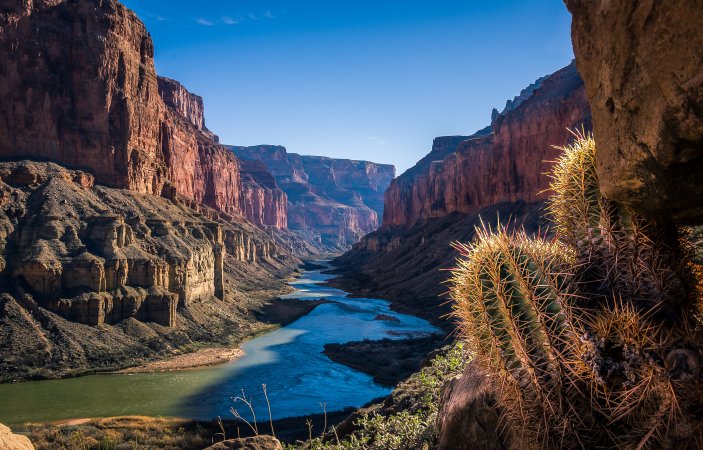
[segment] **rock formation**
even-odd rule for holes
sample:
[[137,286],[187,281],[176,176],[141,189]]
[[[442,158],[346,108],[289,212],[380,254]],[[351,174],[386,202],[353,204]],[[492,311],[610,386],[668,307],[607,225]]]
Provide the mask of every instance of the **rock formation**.
[[259,435],[254,437],[227,440],[216,443],[206,449],[207,450],[283,450],[282,444],[275,437],[264,435]]
[[301,231],[313,231],[320,234],[324,244],[339,248],[344,248],[358,241],[363,235],[378,228],[383,209],[382,195],[394,175],[394,167],[369,162],[300,155],[287,152],[284,147],[263,145],[251,147],[230,147],[241,159],[261,161],[288,196],[288,225],[291,229]]
[[87,175],[50,164],[24,161],[17,163],[0,163],[0,177],[4,200],[0,212],[4,233],[6,273],[11,276],[14,284],[10,288],[20,296],[26,291],[40,305],[70,320],[91,325],[117,322],[129,317],[156,322],[169,327],[175,326],[176,308],[214,297],[222,298],[224,294],[223,269],[225,250],[222,228],[218,223],[199,217],[191,210],[180,208],[165,200],[157,197],[76,182]]
[[[98,184],[145,193],[171,196],[172,190],[186,198],[233,216],[256,214],[251,204],[243,204],[257,194],[250,191],[276,191],[271,187],[243,186],[238,161],[228,150],[218,144],[217,137],[205,127],[202,99],[190,93],[178,82],[165,78],[157,78],[153,61],[153,43],[143,23],[129,10],[115,0],[102,1],[90,0],[84,2],[39,0],[23,3],[22,8],[13,0],[0,0],[0,79],[0,158],[46,160],[91,173]],[[247,218],[263,225],[285,226],[286,203],[280,201],[281,192],[270,192],[264,201],[271,199],[274,203],[261,207],[270,211],[270,220],[261,222],[261,214]]]
[[265,165],[259,161],[239,159],[243,183],[243,214],[258,226],[272,226],[276,228],[283,229],[288,227],[288,198],[284,191],[280,189],[274,177],[267,170]]
[[160,104],[153,62],[153,44],[145,27],[134,14],[115,0],[98,1],[0,0],[0,105],[0,156],[6,158],[34,158],[54,161],[73,168],[80,168],[91,172],[99,183],[112,187],[126,188],[143,193],[160,194],[167,175],[158,146]]
[[159,76],[157,80],[158,84],[159,93],[166,105],[172,108],[199,130],[205,130],[204,105],[202,97],[195,95],[190,92],[178,81],[165,77]]
[[34,450],[34,447],[29,439],[25,436],[11,433],[13,432],[9,428],[4,425],[0,424],[0,448],[7,450]]
[[336,260],[342,277],[337,283],[357,293],[386,297],[395,302],[397,308],[423,316],[435,322],[447,312],[444,300],[438,297],[446,290],[442,283],[448,273],[439,269],[452,267],[456,255],[450,244],[455,241],[469,241],[482,220],[495,224],[498,217],[522,224],[530,231],[537,231],[541,223],[541,203],[547,194],[549,162],[554,160],[559,152],[551,146],[565,144],[570,136],[568,128],[590,125],[590,113],[583,85],[573,63],[544,79],[528,98],[522,98],[516,108],[493,116],[497,119],[488,127],[471,136],[449,136],[435,139],[432,151],[415,166],[393,180],[385,195],[383,228],[366,236],[349,252]]
[[497,400],[489,379],[478,369],[470,364],[465,370],[463,374],[448,381],[443,386],[437,414],[438,450],[470,450],[474,449],[497,450],[520,449],[523,443],[514,437],[501,419],[496,406]]
[[582,125],[590,127],[590,114],[582,82],[573,64],[544,79],[529,98],[520,100],[518,107],[499,115],[491,125],[491,134],[484,130],[470,137],[448,137],[436,139],[431,153],[414,167],[394,180],[385,194],[384,227],[407,227],[420,220],[445,216],[454,212],[470,214],[495,204],[520,201],[532,202],[544,200],[548,183],[549,161],[553,161],[560,152],[551,146],[565,144],[571,136],[567,128],[573,129]]
[[607,197],[633,206],[640,212],[661,219],[693,223],[703,223],[703,80],[701,69],[703,65],[703,34],[700,29],[703,18],[703,9],[699,2],[683,0],[638,2],[594,0],[565,0],[566,5],[573,15],[572,38],[579,71],[583,76],[593,111],[594,132],[599,148],[597,167],[601,188]]

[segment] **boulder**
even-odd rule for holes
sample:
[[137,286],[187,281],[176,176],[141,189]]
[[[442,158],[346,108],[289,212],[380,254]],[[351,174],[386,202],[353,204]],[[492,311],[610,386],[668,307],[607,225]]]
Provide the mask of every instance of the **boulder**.
[[270,436],[262,435],[260,436],[228,440],[217,443],[207,448],[206,450],[283,450],[281,443],[275,438]]
[[0,449],[5,450],[34,450],[34,447],[29,439],[25,436],[13,434],[9,427],[0,424]]
[[660,1],[600,0],[564,0],[573,17],[572,38],[578,68],[584,80],[593,115],[594,134],[598,144],[597,170],[602,190],[607,197],[630,205],[642,214],[679,223],[703,223],[703,51],[703,34],[700,28],[703,21],[703,8],[699,1],[681,0]]
[[496,399],[488,378],[483,372],[474,365],[470,364],[462,375],[456,377],[445,383],[442,391],[437,419],[438,439],[437,450],[471,450],[475,449],[490,450],[501,450],[521,448],[506,427],[500,420],[500,416],[496,406]]

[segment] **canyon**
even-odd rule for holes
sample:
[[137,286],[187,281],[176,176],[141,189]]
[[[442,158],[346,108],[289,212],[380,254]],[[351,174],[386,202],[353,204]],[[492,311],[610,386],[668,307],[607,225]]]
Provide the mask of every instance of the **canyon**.
[[[183,352],[199,345],[231,345],[273,325],[262,311],[277,310],[275,297],[288,289],[285,282],[305,257],[339,250],[378,226],[376,212],[364,206],[359,193],[350,191],[348,197],[358,208],[336,205],[349,211],[344,217],[348,230],[333,219],[324,227],[336,227],[343,240],[327,246],[316,227],[289,228],[289,199],[263,162],[238,158],[205,124],[204,101],[175,80],[157,75],[154,65],[154,45],[144,23],[118,1],[1,0],[0,9],[0,203],[0,382],[40,377],[58,377],[127,366]],[[382,180],[375,178],[372,162],[362,175],[337,171],[346,187],[382,191],[393,174]],[[279,315],[286,321],[310,311],[308,305],[298,305]]]
[[302,194],[282,187],[270,161],[239,156],[206,126],[204,100],[179,82],[155,73],[153,39],[140,19],[118,1],[27,0],[20,2],[0,0],[0,175],[0,382],[74,375],[96,370],[114,369],[186,352],[202,345],[232,345],[271,326],[309,312],[314,305],[283,305],[274,298],[289,289],[285,283],[307,257],[341,251],[378,227],[382,194],[394,175],[394,168],[367,162],[298,156]]
[[288,199],[288,225],[293,230],[313,230],[319,233],[324,244],[333,248],[343,250],[348,248],[362,237],[378,228],[383,214],[383,194],[396,174],[393,166],[364,161],[357,161],[316,156],[305,156],[287,152],[286,148],[279,146],[261,145],[249,147],[229,147],[243,161],[256,161],[264,164],[280,187],[286,192]]
[[505,110],[499,113],[494,110],[491,125],[472,135],[439,137],[434,140],[431,152],[411,168],[392,181],[386,193],[382,228],[367,235],[348,252],[335,260],[339,277],[334,283],[360,295],[375,295],[392,300],[396,309],[425,317],[441,325],[448,326],[446,319],[449,308],[442,296],[449,273],[440,269],[452,268],[456,254],[450,244],[457,241],[466,242],[472,239],[475,228],[483,223],[494,227],[498,222],[517,224],[534,233],[545,226],[542,206],[547,196],[549,179],[546,174],[561,151],[553,146],[564,146],[573,136],[569,130],[590,130],[591,114],[583,83],[573,62],[563,69],[540,79],[507,104]]

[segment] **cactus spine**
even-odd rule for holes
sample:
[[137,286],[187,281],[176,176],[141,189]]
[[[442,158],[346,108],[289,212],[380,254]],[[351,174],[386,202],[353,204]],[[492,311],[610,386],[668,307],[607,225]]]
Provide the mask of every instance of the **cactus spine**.
[[469,245],[455,245],[463,256],[451,280],[456,315],[460,319],[463,334],[470,342],[479,361],[498,377],[502,388],[501,399],[508,419],[528,426],[526,436],[535,443],[546,442],[557,448],[561,442],[578,442],[578,429],[583,428],[583,421],[577,414],[568,389],[563,389],[564,372],[570,370],[566,366],[580,344],[580,332],[573,324],[571,292],[572,275],[567,271],[572,263],[570,253],[567,248],[555,241],[528,238],[524,232],[509,233],[502,229],[495,233],[478,229],[478,241]]
[[603,296],[610,297],[612,292],[618,292],[619,296],[637,302],[643,311],[661,307],[667,315],[675,314],[672,310],[683,295],[683,286],[677,273],[676,254],[677,245],[676,230],[642,218],[624,206],[605,198],[600,191],[596,169],[596,146],[593,136],[582,131],[575,134],[576,139],[573,143],[562,148],[563,154],[554,165],[550,187],[553,194],[550,198],[548,208],[560,240],[575,250],[584,275],[581,279],[591,282],[590,294],[595,297]]

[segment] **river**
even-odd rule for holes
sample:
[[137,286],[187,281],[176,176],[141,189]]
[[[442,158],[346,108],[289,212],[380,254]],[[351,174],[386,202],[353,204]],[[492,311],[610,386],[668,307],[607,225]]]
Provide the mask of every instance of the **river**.
[[[398,338],[440,332],[425,320],[412,316],[392,312],[387,301],[369,298],[349,298],[347,292],[318,284],[332,277],[315,270],[305,272],[290,285],[296,290],[284,297],[310,300],[323,298],[331,302],[318,306],[307,315],[290,324],[244,343],[245,356],[224,365],[200,369],[157,373],[92,375],[69,379],[25,382],[14,384],[0,384],[0,422],[10,424],[131,415],[212,419],[218,417],[232,419],[230,407],[235,406],[250,420],[251,415],[245,406],[232,400],[243,391],[252,401],[258,420],[268,420],[268,411],[261,384],[266,384],[273,419],[321,413],[324,406],[327,411],[340,410],[349,406],[358,407],[375,398],[387,395],[391,389],[374,383],[370,376],[333,362],[322,353],[325,343],[341,343],[366,339]],[[396,317],[399,321],[384,321],[375,319],[380,314]]]

